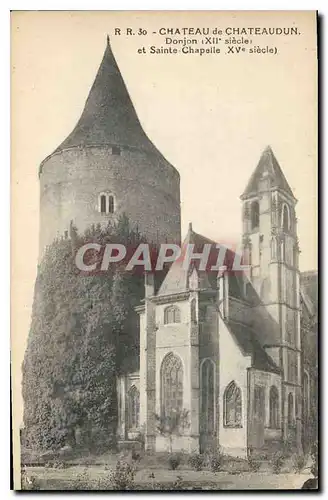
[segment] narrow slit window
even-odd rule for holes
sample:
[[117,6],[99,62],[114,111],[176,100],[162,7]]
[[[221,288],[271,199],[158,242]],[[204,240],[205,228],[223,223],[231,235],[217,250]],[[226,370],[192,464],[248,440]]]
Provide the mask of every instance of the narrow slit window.
[[108,213],[113,213],[114,211],[114,200],[113,196],[110,195],[108,198]]
[[288,205],[284,205],[283,211],[283,215],[282,220],[283,230],[286,232],[288,232],[290,228],[290,221],[289,210],[287,206]]
[[105,195],[101,195],[100,200],[100,212],[102,213],[106,213],[106,197]]
[[259,205],[258,201],[254,201],[251,205],[251,229],[254,230],[258,228],[259,228]]

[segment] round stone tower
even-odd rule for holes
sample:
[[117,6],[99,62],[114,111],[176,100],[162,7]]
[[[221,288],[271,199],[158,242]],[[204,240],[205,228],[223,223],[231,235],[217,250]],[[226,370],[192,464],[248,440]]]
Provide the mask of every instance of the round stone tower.
[[39,174],[40,180],[40,253],[58,236],[65,236],[72,220],[80,232],[92,224],[100,223],[106,225],[124,213],[128,216],[132,227],[138,227],[140,233],[146,236],[149,242],[180,242],[180,177],[176,169],[166,160],[149,139],[143,130],[114,57],[108,40],[103,59],[79,121],[72,132],[56,150],[41,163]]

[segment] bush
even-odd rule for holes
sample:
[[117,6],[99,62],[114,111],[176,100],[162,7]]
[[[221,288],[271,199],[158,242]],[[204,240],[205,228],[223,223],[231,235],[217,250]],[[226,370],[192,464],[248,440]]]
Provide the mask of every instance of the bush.
[[211,455],[209,459],[209,465],[212,472],[217,472],[221,469],[222,463],[222,456],[218,455]]
[[311,457],[313,462],[311,468],[311,472],[316,479],[318,476],[318,441],[314,442],[311,448]]
[[294,454],[292,460],[294,472],[297,473],[301,473],[304,468],[306,464],[306,458],[304,454],[296,454],[295,456]]
[[260,460],[256,459],[253,455],[249,455],[248,457],[248,461],[249,469],[253,472],[258,472],[261,466],[261,464]]
[[142,456],[141,451],[137,449],[134,446],[131,451],[131,457],[133,461],[138,462],[141,460]]
[[110,483],[113,490],[131,490],[133,489],[135,474],[136,472],[134,467],[128,463],[122,460],[118,460],[115,470],[110,474]]
[[181,462],[181,454],[177,453],[171,453],[168,458],[169,466],[170,470],[176,470],[179,466]]
[[194,453],[190,455],[188,462],[192,468],[198,471],[201,471],[204,465],[204,459],[203,455],[195,453]]
[[153,472],[149,475],[149,479],[151,480],[151,486],[152,488],[150,489],[155,490],[157,485],[156,486],[155,479],[155,475]]
[[221,469],[223,460],[223,454],[220,447],[214,447],[211,451],[207,453],[207,460],[206,460],[209,467],[212,472],[217,472]]
[[294,441],[289,438],[283,443],[283,448],[282,452],[284,457],[287,458],[291,457],[293,453],[295,450],[295,445]]
[[261,463],[259,459],[254,456],[253,447],[249,447],[248,449],[248,453],[247,458],[249,469],[253,472],[258,472],[259,468],[260,470]]
[[90,485],[90,481],[87,469],[86,467],[83,472],[80,473],[75,476],[70,489],[75,490],[86,491],[91,489]]
[[143,424],[140,429],[137,437],[136,440],[137,441],[140,443],[142,451],[143,450],[145,449],[145,432],[146,434],[145,428],[145,424]]
[[68,464],[65,463],[61,461],[57,460],[52,463],[52,467],[58,469],[63,469],[68,468]]
[[279,474],[283,466],[285,458],[283,454],[280,452],[278,452],[274,454],[271,460],[272,469],[275,474]]
[[181,490],[185,489],[183,487],[183,480],[182,476],[177,476],[176,481],[174,482],[172,490]]
[[36,490],[40,490],[40,486],[37,480],[33,475],[29,476],[25,470],[21,470],[21,489],[24,490],[31,490],[29,491]]

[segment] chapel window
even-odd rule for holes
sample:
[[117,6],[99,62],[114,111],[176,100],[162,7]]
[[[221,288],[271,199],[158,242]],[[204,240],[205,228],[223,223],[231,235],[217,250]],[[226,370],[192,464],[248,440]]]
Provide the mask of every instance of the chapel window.
[[180,323],[181,319],[180,309],[176,306],[168,306],[164,311],[164,324],[179,323]]
[[234,381],[229,384],[224,393],[224,426],[229,427],[242,427],[242,404],[241,391]]
[[134,386],[132,386],[129,391],[128,394],[128,425],[129,429],[137,429],[139,426],[140,399],[140,395],[138,389]]
[[161,370],[161,393],[162,413],[163,417],[171,417],[175,415],[181,414],[183,407],[183,367],[180,358],[172,353],[170,353],[163,359]]

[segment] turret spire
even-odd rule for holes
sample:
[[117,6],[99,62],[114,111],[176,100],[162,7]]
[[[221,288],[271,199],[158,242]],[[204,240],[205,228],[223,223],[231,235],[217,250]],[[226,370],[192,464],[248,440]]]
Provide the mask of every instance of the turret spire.
[[58,148],[56,152],[68,148],[75,147],[112,145],[117,146],[126,146],[151,152],[161,156],[159,152],[149,139],[143,130],[114,56],[111,48],[109,36],[107,34],[107,43],[103,58],[80,119],[72,132]]
[[252,175],[244,192],[240,198],[244,199],[257,192],[258,188],[258,181],[265,171],[268,172],[272,179],[272,187],[275,187],[281,189],[294,198],[293,193],[279,164],[270,146],[267,146],[264,150],[261,156],[258,164]]

